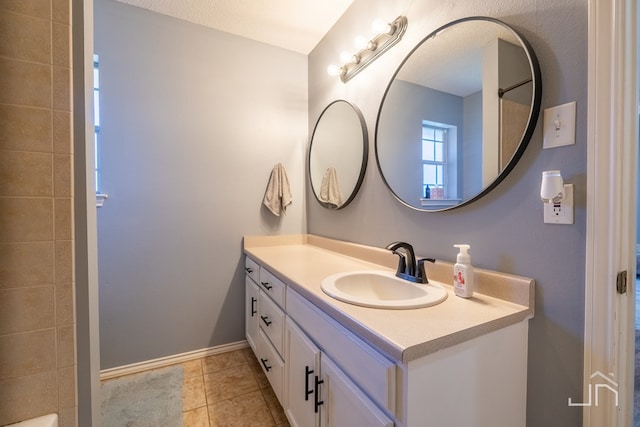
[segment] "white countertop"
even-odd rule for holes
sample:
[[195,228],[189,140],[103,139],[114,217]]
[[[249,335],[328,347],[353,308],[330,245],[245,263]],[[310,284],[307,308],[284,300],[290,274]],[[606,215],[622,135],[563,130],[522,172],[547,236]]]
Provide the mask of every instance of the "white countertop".
[[439,262],[426,268],[429,279],[444,283],[449,295],[445,301],[435,306],[418,309],[396,310],[363,307],[342,302],[326,295],[321,288],[321,282],[326,276],[342,272],[373,269],[394,270],[398,258],[386,250],[309,235],[290,236],[248,236],[244,238],[244,252],[296,291],[365,341],[396,362],[404,363],[510,325],[533,317],[533,291],[534,283],[533,279],[475,269],[475,279],[477,290],[472,298],[466,299],[455,296],[452,287],[447,279],[452,277],[452,264]]

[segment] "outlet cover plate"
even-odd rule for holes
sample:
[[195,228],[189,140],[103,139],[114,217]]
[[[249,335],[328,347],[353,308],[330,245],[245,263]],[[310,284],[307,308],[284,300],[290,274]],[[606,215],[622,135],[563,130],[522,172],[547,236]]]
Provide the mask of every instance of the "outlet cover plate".
[[576,102],[569,103],[545,109],[543,115],[543,149],[552,148],[575,144],[576,114]]
[[574,224],[574,207],[573,188],[573,184],[564,184],[565,195],[560,204],[548,203],[544,203],[544,223],[553,224]]

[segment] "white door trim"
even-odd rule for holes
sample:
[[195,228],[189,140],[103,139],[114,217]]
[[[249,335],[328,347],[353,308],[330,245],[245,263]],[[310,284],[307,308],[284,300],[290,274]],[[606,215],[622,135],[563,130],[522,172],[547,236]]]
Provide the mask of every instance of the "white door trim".
[[633,415],[633,390],[630,339],[632,333],[633,299],[635,284],[630,283],[627,295],[618,295],[615,290],[615,280],[617,272],[626,270],[633,275],[635,271],[636,188],[637,156],[637,102],[636,45],[637,10],[636,0],[589,0],[588,63],[588,108],[586,274],[585,308],[584,389],[584,402],[588,402],[592,375],[598,371],[606,375],[612,374],[618,384],[619,408],[606,399],[607,404],[585,406],[583,426],[629,426]]

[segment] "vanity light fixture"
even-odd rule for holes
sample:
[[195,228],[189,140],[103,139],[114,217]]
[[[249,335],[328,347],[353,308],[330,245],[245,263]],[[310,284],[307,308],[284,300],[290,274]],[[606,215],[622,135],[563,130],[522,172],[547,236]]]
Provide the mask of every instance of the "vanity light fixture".
[[393,21],[389,23],[379,20],[374,21],[372,27],[377,34],[370,39],[360,36],[355,39],[356,52],[352,54],[348,52],[343,52],[340,56],[342,66],[330,65],[327,70],[328,74],[334,76],[339,76],[344,84],[373,61],[380,55],[397,43],[402,37],[406,30],[408,22],[406,16],[399,16]]
[[542,171],[542,180],[540,192],[540,196],[544,204],[544,223],[563,224],[573,224],[573,184],[565,184],[562,176],[559,170]]

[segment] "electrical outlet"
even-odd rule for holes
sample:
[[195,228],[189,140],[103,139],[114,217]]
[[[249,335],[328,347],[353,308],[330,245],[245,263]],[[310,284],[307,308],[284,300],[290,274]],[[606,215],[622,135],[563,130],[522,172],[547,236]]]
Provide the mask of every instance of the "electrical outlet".
[[559,203],[544,203],[544,223],[555,224],[574,224],[574,214],[573,191],[573,184],[564,184],[564,190],[565,194],[563,200]]

